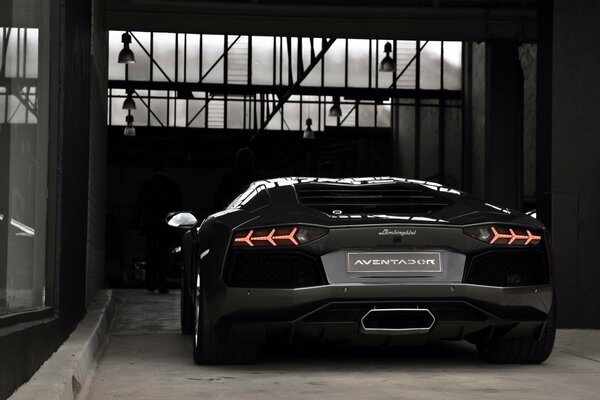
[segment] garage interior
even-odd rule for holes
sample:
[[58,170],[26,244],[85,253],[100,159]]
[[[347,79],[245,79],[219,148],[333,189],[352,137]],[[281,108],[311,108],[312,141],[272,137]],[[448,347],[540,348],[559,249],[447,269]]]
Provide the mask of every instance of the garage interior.
[[[292,176],[347,177],[402,175],[446,182],[453,187],[460,186],[464,169],[457,157],[446,160],[446,154],[462,154],[462,113],[461,70],[462,46],[460,42],[304,38],[272,36],[218,35],[110,31],[109,37],[107,214],[121,232],[134,219],[137,193],[144,179],[151,178],[157,157],[168,166],[167,176],[178,184],[183,198],[183,209],[191,211],[201,220],[225,206],[243,187],[231,188],[228,199],[217,193],[222,175],[234,166],[237,149],[249,148],[253,151],[255,164],[250,180]],[[129,255],[137,239],[129,233],[119,265],[125,266],[124,275],[130,276],[135,259],[143,259],[143,254]],[[137,56],[134,64],[118,64],[123,34],[131,36],[130,50]],[[379,71],[387,47],[397,66],[397,70]],[[132,121],[136,136],[125,135],[127,121]],[[312,135],[306,134],[310,120]]]
[[[142,183],[162,170],[180,189],[183,207],[202,220],[232,199],[218,194],[223,175],[236,168],[236,154],[247,147],[253,154],[253,167],[242,170],[250,177],[262,179],[284,176],[395,176],[432,181],[468,192],[498,206],[536,212],[536,217],[551,229],[554,246],[559,327],[567,329],[543,380],[548,398],[575,393],[591,399],[599,388],[591,377],[598,372],[600,313],[599,281],[600,193],[596,171],[600,162],[598,57],[600,42],[596,27],[600,6],[593,1],[489,0],[310,1],[90,0],[2,0],[3,20],[0,109],[0,343],[1,399],[26,382],[77,326],[101,291],[110,287],[119,302],[113,336],[89,393],[74,397],[99,399],[114,394],[168,398],[197,389],[164,371],[166,365],[191,380],[227,381],[226,375],[243,382],[228,388],[231,397],[268,395],[277,398],[287,382],[299,393],[330,393],[339,389],[342,377],[332,374],[323,391],[310,392],[294,375],[305,375],[319,387],[317,375],[335,370],[341,362],[355,380],[362,360],[388,380],[403,372],[416,379],[406,367],[413,362],[422,375],[431,370],[443,382],[459,381],[467,399],[492,391],[510,397],[513,385],[523,398],[532,398],[526,369],[502,370],[512,381],[502,384],[489,368],[478,376],[475,356],[465,348],[437,344],[422,351],[346,355],[335,352],[292,354],[290,363],[275,354],[271,366],[255,367],[263,381],[253,380],[251,370],[193,370],[189,364],[188,343],[178,332],[177,265],[172,265],[170,293],[161,297],[144,291],[145,241],[136,224],[136,204]],[[48,207],[24,202],[20,228],[8,222],[15,209],[13,191],[30,195],[47,190]],[[41,164],[34,189],[19,181],[12,171]],[[395,389],[385,383],[380,391],[342,390],[338,396],[390,397]],[[408,382],[413,398],[443,398],[443,385],[437,383],[428,396]],[[551,376],[567,373],[578,386],[555,387]],[[34,52],[40,71],[27,69],[25,55]],[[145,372],[166,381],[165,386],[148,385]],[[27,243],[30,226],[47,233]],[[140,367],[129,369],[120,363],[126,356]],[[21,256],[34,272],[22,274]],[[17,154],[33,140],[37,150]],[[278,368],[286,376],[280,382],[273,376]],[[201,386],[209,395],[219,395],[213,387]],[[468,382],[480,379],[482,387],[472,388]]]
[[[451,40],[400,40],[419,36],[430,37],[432,32],[397,32],[391,37],[375,31],[363,38],[351,30],[335,29],[335,22],[323,23],[332,38],[309,36],[326,33],[314,27],[305,27],[303,36],[280,36],[294,32],[261,29],[260,36],[225,30],[224,34],[187,33],[195,28],[178,24],[178,32],[157,32],[109,30],[108,43],[108,128],[107,213],[119,232],[135,245],[135,233],[130,230],[136,207],[136,195],[143,181],[151,177],[157,156],[168,168],[167,175],[179,185],[186,208],[202,219],[227,203],[215,198],[221,175],[234,166],[237,149],[249,147],[255,156],[255,179],[288,176],[346,177],[351,176],[399,176],[433,181],[472,192],[503,205],[526,210],[535,209],[535,129],[536,47],[532,39],[516,39],[526,31],[534,31],[530,10],[520,11],[531,19],[518,30],[487,44],[470,40],[476,32],[466,32]],[[488,143],[488,152],[506,149],[493,181],[499,184],[484,186],[494,168],[486,163],[486,136],[498,138],[496,143]],[[515,107],[498,107],[498,135],[485,124],[486,103],[511,104]],[[125,246],[124,275],[131,276],[134,260],[144,258]],[[125,45],[136,55],[135,63],[119,63],[118,54]],[[381,68],[384,57],[391,57],[397,67],[382,72]],[[135,137],[124,132],[129,122],[134,127]],[[307,138],[305,134],[309,118],[313,135]],[[499,67],[486,73],[486,62]],[[126,10],[114,14],[115,21]],[[124,274],[118,269],[114,275]]]

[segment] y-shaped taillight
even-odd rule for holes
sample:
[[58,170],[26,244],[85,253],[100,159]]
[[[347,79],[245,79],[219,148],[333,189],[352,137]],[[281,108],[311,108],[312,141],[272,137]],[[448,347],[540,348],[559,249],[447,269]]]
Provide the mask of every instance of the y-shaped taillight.
[[464,228],[464,233],[472,238],[494,245],[524,246],[535,245],[539,244],[541,240],[541,233],[532,229],[520,227],[514,227],[498,225],[491,225],[489,226],[481,226]]
[[284,227],[275,227],[251,229],[239,231],[234,234],[232,245],[234,247],[268,247],[297,246],[315,240],[323,236],[327,233],[326,229],[315,227],[290,226]]

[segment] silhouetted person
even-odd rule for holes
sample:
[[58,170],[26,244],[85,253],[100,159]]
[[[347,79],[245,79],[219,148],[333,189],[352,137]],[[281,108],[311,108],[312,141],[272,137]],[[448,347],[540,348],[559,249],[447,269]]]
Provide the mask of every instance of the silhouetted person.
[[215,210],[218,211],[222,209],[226,206],[236,197],[251,183],[259,178],[254,169],[254,155],[251,149],[247,148],[241,148],[237,152],[233,169],[226,172],[222,177],[216,192],[215,199]]
[[148,290],[152,291],[158,287],[159,293],[168,293],[166,285],[166,275],[168,268],[169,255],[171,240],[170,241],[171,232],[165,220],[167,213],[175,211],[180,211],[182,206],[181,194],[178,185],[164,175],[164,163],[157,163],[154,168],[155,176],[149,180],[142,183],[138,196],[135,217],[136,226],[142,229],[146,237],[148,262],[146,272],[146,283]]

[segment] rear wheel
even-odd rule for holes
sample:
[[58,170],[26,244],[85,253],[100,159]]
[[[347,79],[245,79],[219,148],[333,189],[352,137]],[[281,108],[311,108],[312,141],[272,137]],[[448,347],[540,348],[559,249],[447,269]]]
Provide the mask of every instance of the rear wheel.
[[197,288],[195,298],[195,327],[193,353],[196,364],[204,365],[209,364],[247,364],[254,363],[258,360],[259,354],[259,347],[257,343],[241,341],[231,335],[228,329],[224,329],[217,331],[210,321],[207,311],[205,296],[203,290]]
[[180,304],[180,311],[181,329],[182,333],[186,334],[190,334],[194,333],[194,305],[188,291],[188,286],[185,280],[185,273],[182,272],[181,281]]
[[480,356],[486,361],[492,363],[515,363],[532,364],[544,362],[548,358],[552,351],[555,339],[556,329],[556,311],[554,303],[548,315],[548,319],[541,337],[536,337],[528,336],[512,338],[499,339],[486,343],[478,344],[477,349]]

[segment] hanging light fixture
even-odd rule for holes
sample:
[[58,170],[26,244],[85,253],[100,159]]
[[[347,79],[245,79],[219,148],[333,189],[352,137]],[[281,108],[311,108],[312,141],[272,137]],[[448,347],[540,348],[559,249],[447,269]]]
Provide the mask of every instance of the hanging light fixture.
[[122,109],[127,110],[135,110],[136,108],[136,104],[132,96],[132,92],[134,92],[130,89],[127,89],[127,96],[122,105]]
[[340,106],[340,100],[339,96],[335,96],[333,100],[333,104],[329,110],[329,116],[334,117],[340,117],[343,115],[342,114]]
[[136,132],[134,127],[133,125],[134,117],[130,114],[126,116],[126,127],[124,128],[123,135],[125,136],[132,137],[136,136]]
[[130,48],[128,47],[131,42],[131,35],[126,32],[122,34],[122,38],[123,48],[120,52],[118,56],[118,63],[126,64],[130,64],[135,63],[135,58],[134,54]]
[[315,135],[314,132],[311,127],[312,123],[312,120],[309,116],[306,120],[306,128],[303,133],[303,139],[307,139],[312,140],[310,139],[315,139]]
[[392,51],[392,45],[388,42],[387,41],[384,47],[385,57],[381,60],[380,64],[379,71],[386,72],[391,72],[395,71],[396,67],[396,63],[394,59],[389,55]]

